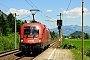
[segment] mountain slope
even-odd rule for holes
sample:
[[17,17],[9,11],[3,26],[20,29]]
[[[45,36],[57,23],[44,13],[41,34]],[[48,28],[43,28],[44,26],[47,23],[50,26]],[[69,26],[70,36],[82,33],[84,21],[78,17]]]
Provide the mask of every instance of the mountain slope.
[[[82,26],[74,25],[70,25],[66,26],[62,26],[62,31],[63,35],[69,35],[74,32],[77,31],[82,31]],[[84,32],[89,34],[90,36],[90,27],[88,26],[84,26]],[[53,29],[50,29],[50,31],[56,31],[54,32],[58,33],[58,28],[57,27]]]
[[[82,32],[80,31],[76,31],[71,34],[69,35],[72,36],[82,36]],[[84,32],[84,34],[85,34],[85,33]]]

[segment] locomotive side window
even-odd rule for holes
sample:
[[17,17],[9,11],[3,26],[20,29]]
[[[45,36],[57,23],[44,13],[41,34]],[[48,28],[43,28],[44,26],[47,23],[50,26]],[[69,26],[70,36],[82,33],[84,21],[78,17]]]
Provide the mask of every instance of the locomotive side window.
[[28,27],[24,27],[24,37],[38,37],[39,33],[39,27],[37,26],[26,26]]

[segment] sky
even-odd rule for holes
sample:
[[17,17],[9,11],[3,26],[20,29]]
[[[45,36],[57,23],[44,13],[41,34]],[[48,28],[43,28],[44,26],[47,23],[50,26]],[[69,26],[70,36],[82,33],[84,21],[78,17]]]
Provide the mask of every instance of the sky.
[[[61,12],[62,14],[61,18],[63,21],[63,26],[70,25],[77,25],[82,26],[82,0],[1,0],[0,3],[0,8],[3,12],[7,14],[12,13],[14,14],[15,12],[18,16],[17,15],[17,19],[24,20],[22,21],[26,20],[28,21],[32,20],[32,12],[31,14],[30,10],[35,9],[41,10],[38,12],[36,12],[35,16],[35,20],[41,22],[41,23],[46,25],[48,28],[52,29],[57,27],[57,22],[56,22],[59,18],[60,20],[60,16],[56,16],[59,15]],[[84,0],[84,26],[90,26],[90,8],[89,6],[90,0]]]

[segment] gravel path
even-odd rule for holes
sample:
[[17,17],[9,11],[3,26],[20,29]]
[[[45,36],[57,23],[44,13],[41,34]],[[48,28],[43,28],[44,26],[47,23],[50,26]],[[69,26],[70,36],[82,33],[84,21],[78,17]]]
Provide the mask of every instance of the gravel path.
[[55,48],[57,49],[51,48],[48,49],[35,58],[34,60],[75,60],[73,56],[72,57],[72,52],[68,49],[61,49]]
[[54,60],[75,60],[73,56],[72,57],[72,52],[68,49],[56,49],[56,50],[52,56],[51,59]]

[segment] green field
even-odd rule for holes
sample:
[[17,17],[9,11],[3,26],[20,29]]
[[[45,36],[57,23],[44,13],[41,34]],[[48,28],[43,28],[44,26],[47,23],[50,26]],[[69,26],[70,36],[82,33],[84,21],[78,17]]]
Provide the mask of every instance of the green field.
[[[78,47],[78,50],[82,51],[82,40],[81,39],[79,40],[75,40],[77,39],[72,40],[68,39],[69,42],[74,45]],[[90,40],[84,40],[84,51],[86,51],[89,47],[90,49]]]
[[[66,48],[71,50],[73,54],[73,56],[74,56],[76,60],[82,60],[82,39],[77,39],[79,40],[75,39],[63,39],[62,45],[59,47],[64,48]],[[88,56],[86,56],[86,54],[88,51],[89,49],[90,51],[90,40],[88,39],[89,40],[84,40],[84,60],[90,60],[90,57]],[[74,47],[73,48],[73,46],[74,46]]]

